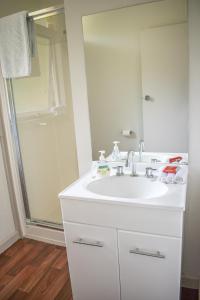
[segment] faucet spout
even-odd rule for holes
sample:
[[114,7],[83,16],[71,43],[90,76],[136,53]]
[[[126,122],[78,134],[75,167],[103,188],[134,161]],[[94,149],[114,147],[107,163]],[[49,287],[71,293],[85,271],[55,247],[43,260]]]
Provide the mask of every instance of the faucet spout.
[[131,151],[129,151],[127,155],[126,164],[125,166],[131,170],[131,176],[137,176],[136,171],[136,166],[134,161],[134,157],[135,153],[132,149]]
[[144,151],[144,140],[140,140],[139,145],[139,161],[142,162],[142,155]]

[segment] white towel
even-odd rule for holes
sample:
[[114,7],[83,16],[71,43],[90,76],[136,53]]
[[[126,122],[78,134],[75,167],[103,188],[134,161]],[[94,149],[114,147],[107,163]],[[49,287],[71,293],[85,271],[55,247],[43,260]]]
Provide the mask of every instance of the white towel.
[[28,28],[27,12],[23,11],[0,19],[0,59],[3,77],[6,78],[15,78],[20,77],[29,76],[31,72],[31,42],[32,37],[29,38],[29,34],[30,28]]

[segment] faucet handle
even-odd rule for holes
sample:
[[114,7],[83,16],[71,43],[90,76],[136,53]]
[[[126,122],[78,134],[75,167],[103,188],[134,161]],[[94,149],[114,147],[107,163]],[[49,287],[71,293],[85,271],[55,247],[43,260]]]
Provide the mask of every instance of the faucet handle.
[[152,158],[151,160],[152,161],[150,162],[155,164],[161,162],[160,160],[156,158]]
[[154,171],[158,170],[151,167],[146,167],[146,172],[145,176],[148,178],[153,178],[154,177],[153,172]]
[[116,176],[123,176],[124,174],[123,170],[123,166],[117,166]]

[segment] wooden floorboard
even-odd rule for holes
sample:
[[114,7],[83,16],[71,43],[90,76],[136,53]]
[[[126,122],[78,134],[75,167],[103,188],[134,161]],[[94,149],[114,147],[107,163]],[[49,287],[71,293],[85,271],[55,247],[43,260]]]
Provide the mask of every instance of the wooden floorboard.
[[[0,300],[72,300],[72,294],[67,260],[66,249],[62,247],[28,239],[24,239],[18,241],[8,249],[4,253],[0,255]],[[184,288],[182,290],[181,300],[198,300],[198,291]]]

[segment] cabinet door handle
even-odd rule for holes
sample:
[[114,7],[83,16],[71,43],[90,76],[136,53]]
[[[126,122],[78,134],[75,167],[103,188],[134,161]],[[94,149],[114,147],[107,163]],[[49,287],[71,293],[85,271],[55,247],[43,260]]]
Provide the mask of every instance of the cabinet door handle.
[[153,257],[160,258],[164,259],[165,257],[165,255],[160,253],[160,251],[151,252],[149,251],[142,250],[138,248],[134,248],[136,249],[131,249],[129,252],[129,253],[134,254],[148,256]]
[[78,244],[91,246],[98,247],[103,247],[104,245],[102,242],[98,241],[92,241],[80,238],[77,239],[72,241],[74,242],[72,243]]

